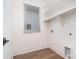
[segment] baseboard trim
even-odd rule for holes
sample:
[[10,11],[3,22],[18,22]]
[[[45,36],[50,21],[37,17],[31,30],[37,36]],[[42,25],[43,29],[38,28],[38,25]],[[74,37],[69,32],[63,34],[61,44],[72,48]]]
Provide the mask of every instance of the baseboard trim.
[[[14,56],[22,54],[27,53],[38,50],[47,48],[49,47],[46,47],[37,49],[27,52],[23,52],[16,54],[15,54],[12,56],[11,57],[10,59],[13,59],[13,56]],[[49,48],[53,51],[54,51],[59,55],[64,58],[66,57],[60,52],[56,49],[54,48]]]
[[42,49],[49,48],[47,47],[42,47],[44,48],[40,48],[31,50],[29,48],[29,51],[24,50],[26,51],[14,52],[16,53],[12,55],[14,56],[19,55],[31,52],[36,51]]
[[49,48],[54,51],[62,57],[65,58],[65,56],[60,52],[56,49],[54,48]]

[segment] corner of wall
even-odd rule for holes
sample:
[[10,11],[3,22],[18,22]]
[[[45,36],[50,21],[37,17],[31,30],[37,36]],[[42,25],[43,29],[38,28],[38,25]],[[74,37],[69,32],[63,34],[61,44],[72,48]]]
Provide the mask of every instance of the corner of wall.
[[54,51],[61,56],[65,58],[65,56],[60,52],[56,49],[54,48],[49,48]]

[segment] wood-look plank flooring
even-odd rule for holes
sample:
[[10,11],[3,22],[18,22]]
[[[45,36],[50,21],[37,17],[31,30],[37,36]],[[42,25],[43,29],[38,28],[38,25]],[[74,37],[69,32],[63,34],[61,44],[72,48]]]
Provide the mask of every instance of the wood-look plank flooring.
[[36,51],[34,51],[32,52],[19,55],[13,57],[13,59],[65,59],[50,49],[48,48],[45,49],[43,49]]

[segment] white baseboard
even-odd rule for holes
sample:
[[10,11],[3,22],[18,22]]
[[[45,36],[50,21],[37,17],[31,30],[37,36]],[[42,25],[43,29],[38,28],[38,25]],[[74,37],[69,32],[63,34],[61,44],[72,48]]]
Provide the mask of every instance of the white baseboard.
[[[38,50],[48,48],[50,47],[43,47],[45,48],[41,48],[33,50],[26,52],[28,51],[23,51],[19,53],[15,53],[11,58],[12,59],[13,59],[13,56],[14,56],[26,53]],[[49,48],[54,51],[61,56],[65,58],[65,56],[60,52],[58,50],[54,48]]]
[[56,49],[54,48],[49,48],[54,51],[61,56],[65,58],[65,56],[60,52]]
[[18,52],[14,52],[13,56],[20,55],[26,53],[27,53],[38,50],[47,48],[49,47],[41,47],[43,48],[32,49],[34,50],[31,49],[23,51]]

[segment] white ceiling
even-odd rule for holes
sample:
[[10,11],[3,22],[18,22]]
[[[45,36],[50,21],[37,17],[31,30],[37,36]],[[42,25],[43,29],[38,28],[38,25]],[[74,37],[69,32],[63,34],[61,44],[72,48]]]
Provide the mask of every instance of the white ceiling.
[[56,6],[57,4],[57,7],[59,3],[60,4],[62,5],[66,3],[73,2],[75,3],[76,0],[40,0],[45,4],[45,8],[52,8]]
[[46,5],[44,6],[51,8],[49,7],[53,7],[61,1],[62,0],[40,0],[44,2],[43,3]]

